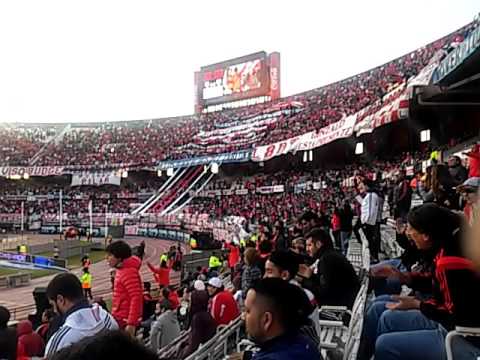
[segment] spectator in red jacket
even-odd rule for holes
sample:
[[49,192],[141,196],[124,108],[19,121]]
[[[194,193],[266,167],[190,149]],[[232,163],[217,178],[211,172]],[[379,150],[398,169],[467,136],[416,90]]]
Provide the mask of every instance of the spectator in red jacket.
[[170,273],[171,269],[167,264],[167,262],[163,260],[159,268],[155,267],[149,262],[147,262],[147,265],[152,272],[153,272],[155,279],[158,284],[160,288],[168,287],[170,284]]
[[468,176],[469,178],[474,177],[480,177],[480,144],[476,144],[469,153],[465,154],[468,156],[469,162],[469,171]]
[[176,310],[180,305],[180,300],[178,294],[176,290],[165,287],[162,291],[162,295],[164,299],[168,300],[171,305],[172,310]]
[[44,355],[45,345],[44,341],[40,335],[33,331],[32,323],[28,320],[23,320],[18,323],[17,328],[17,357],[40,357]]
[[124,329],[130,336],[135,336],[135,331],[141,320],[143,308],[143,299],[142,282],[139,271],[141,264],[141,260],[137,257],[132,255],[131,249],[129,245],[123,241],[116,241],[108,245],[106,249],[108,263],[111,267],[116,269],[116,274],[114,282],[114,289],[112,301],[112,315],[117,321],[120,327]]
[[229,250],[228,263],[232,275],[233,277],[235,266],[239,263],[240,259],[240,250],[239,246],[233,243],[229,243],[231,244],[226,244],[226,248]]
[[55,312],[51,309],[46,309],[42,314],[42,322],[40,326],[36,329],[36,333],[37,333],[41,336],[44,341],[47,340],[47,334],[50,326],[50,322],[55,316]]
[[211,305],[210,312],[212,316],[218,325],[225,325],[229,324],[232,320],[236,319],[240,314],[237,304],[232,294],[224,289],[221,279],[216,277],[210,279],[207,285],[207,290],[209,294],[212,299]]

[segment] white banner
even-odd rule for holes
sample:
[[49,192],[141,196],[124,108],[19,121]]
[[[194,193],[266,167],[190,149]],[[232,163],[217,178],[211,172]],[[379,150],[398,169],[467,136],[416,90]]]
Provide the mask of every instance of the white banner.
[[113,185],[120,186],[121,177],[113,173],[81,173],[79,174],[72,174],[72,179],[71,186],[90,186]]
[[276,193],[280,193],[284,192],[284,185],[276,185],[272,186],[265,186],[257,187],[256,190],[257,193],[266,194]]
[[36,176],[61,176],[65,168],[61,166],[33,166],[29,167],[13,166],[7,166],[5,167],[0,167],[0,177],[7,177],[18,176],[22,177],[28,175],[29,177]]
[[292,138],[272,144],[258,147],[254,149],[252,156],[252,160],[257,162],[269,160],[277,156],[283,155],[291,152],[311,150],[339,139],[350,137],[353,133],[353,129],[356,121],[356,114],[345,118],[335,123],[329,125],[323,128],[318,131],[314,131]]

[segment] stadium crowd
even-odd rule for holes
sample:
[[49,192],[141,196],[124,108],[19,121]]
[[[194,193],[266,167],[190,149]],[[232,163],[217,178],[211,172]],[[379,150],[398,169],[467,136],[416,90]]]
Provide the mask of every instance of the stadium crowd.
[[[259,348],[253,355],[255,359],[271,358],[286,359],[292,358],[319,359],[318,347],[320,343],[319,309],[325,305],[341,305],[351,308],[360,285],[358,275],[346,256],[351,237],[368,242],[373,266],[370,273],[374,297],[366,313],[360,358],[391,359],[445,359],[444,340],[447,332],[457,326],[479,327],[480,319],[474,316],[479,282],[472,263],[464,256],[462,242],[467,242],[468,228],[478,221],[478,194],[480,183],[478,162],[470,161],[468,168],[455,157],[450,157],[444,164],[433,156],[425,173],[413,165],[413,175],[407,177],[404,168],[415,164],[411,156],[403,156],[394,162],[383,162],[324,173],[319,182],[315,174],[278,173],[272,176],[260,175],[245,179],[222,179],[212,184],[210,189],[253,188],[281,184],[291,190],[282,195],[249,193],[250,201],[236,202],[236,195],[224,196],[228,204],[217,215],[229,215],[228,209],[237,208],[239,215],[247,216],[250,236],[237,243],[224,244],[224,253],[213,254],[208,267],[186,275],[181,284],[170,284],[168,275],[173,265],[169,257],[162,259],[160,269],[148,264],[157,275],[159,290],[155,295],[148,284],[143,284],[138,271],[142,262],[123,241],[114,241],[107,248],[107,261],[115,271],[111,314],[98,303],[85,300],[81,281],[72,274],[57,275],[48,285],[47,294],[56,316],[49,309],[36,332],[27,320],[18,324],[15,333],[6,327],[9,315],[6,309],[0,308],[0,330],[5,332],[0,341],[19,358],[44,355],[53,359],[70,359],[89,351],[107,351],[99,348],[112,343],[112,338],[148,358],[152,353],[132,343],[129,337],[143,337],[155,354],[189,328],[189,335],[176,350],[175,358],[184,359],[215,335],[218,327],[230,324],[244,311],[245,331]],[[381,228],[386,216],[391,216],[396,221],[396,242],[405,250],[399,258],[388,259],[384,253]],[[478,354],[477,342],[460,340],[455,345],[458,360],[470,354]],[[189,210],[220,207],[224,197],[202,197]],[[319,189],[294,187],[300,182],[322,183]],[[423,205],[411,209],[412,197],[420,198]],[[103,330],[113,330],[100,336],[88,337]],[[241,207],[251,203],[255,205],[246,212]],[[388,204],[389,214],[384,213],[384,199]],[[426,346],[432,349],[427,356],[423,350]],[[226,275],[231,283],[225,284]],[[358,220],[354,226],[354,214]]]
[[[164,119],[88,125],[73,124],[64,129],[60,127],[40,127],[0,128],[0,165],[22,165],[53,166],[80,165],[93,167],[119,165],[128,166],[147,166],[156,165],[159,161],[183,158],[190,158],[207,154],[229,152],[272,143],[316,130],[365,109],[364,116],[380,108],[385,100],[385,96],[421,71],[437,52],[441,51],[445,54],[452,49],[472,31],[477,23],[472,23],[458,31],[395,60],[373,69],[341,81],[323,87],[282,99],[277,103],[260,104],[244,108],[204,114]],[[246,136],[242,132],[225,136],[213,137],[202,142],[198,136],[201,132],[221,129],[223,125],[237,122],[242,123],[256,116],[270,113],[271,109],[293,101],[302,104],[302,111],[283,113],[274,121],[257,133]]]

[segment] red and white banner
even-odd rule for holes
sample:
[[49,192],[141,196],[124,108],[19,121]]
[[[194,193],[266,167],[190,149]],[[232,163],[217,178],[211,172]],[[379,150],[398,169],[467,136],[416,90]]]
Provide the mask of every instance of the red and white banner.
[[138,230],[139,226],[137,225],[127,225],[123,228],[125,228],[125,235],[130,236],[136,236],[138,234]]
[[116,174],[112,172],[107,173],[78,173],[72,175],[72,179],[71,186],[90,186],[113,185],[120,186],[121,177]]
[[10,213],[3,213],[1,214],[0,215],[0,223],[20,223],[21,221],[21,214],[19,213],[12,214]]
[[345,118],[335,123],[329,125],[323,128],[318,131],[314,131],[276,143],[255,148],[252,154],[252,161],[258,162],[262,161],[266,161],[275,157],[291,152],[311,150],[319,147],[339,139],[350,137],[353,133],[353,129],[356,121],[356,114]]
[[264,194],[280,193],[284,192],[284,185],[274,185],[272,186],[265,186],[257,187],[256,190],[257,193]]
[[12,166],[7,166],[5,167],[0,167],[0,177],[16,177],[18,176],[23,177],[28,175],[29,177],[36,176],[61,176],[65,168],[61,166],[34,166],[30,167]]
[[358,120],[354,128],[357,137],[363,134],[370,133],[375,129],[379,127],[399,120],[408,118],[409,114],[409,102],[407,92],[405,88],[405,84],[403,84],[396,88],[384,97],[383,102],[372,105],[360,111],[357,115]]

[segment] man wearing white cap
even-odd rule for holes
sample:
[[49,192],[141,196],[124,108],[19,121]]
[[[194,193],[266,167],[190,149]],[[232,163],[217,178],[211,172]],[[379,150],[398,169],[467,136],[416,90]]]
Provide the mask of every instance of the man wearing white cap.
[[236,319],[240,314],[237,304],[232,294],[228,291],[224,290],[223,284],[220,278],[216,277],[212,277],[208,282],[207,286],[207,290],[209,294],[212,299],[211,301],[210,312],[212,316],[218,325],[225,325],[229,324],[232,320]]
[[466,203],[464,209],[464,213],[467,220],[470,225],[473,225],[476,219],[479,219],[480,213],[479,204],[480,198],[479,194],[480,182],[480,177],[472,177],[467,179],[463,184],[457,187],[457,191],[461,194]]

